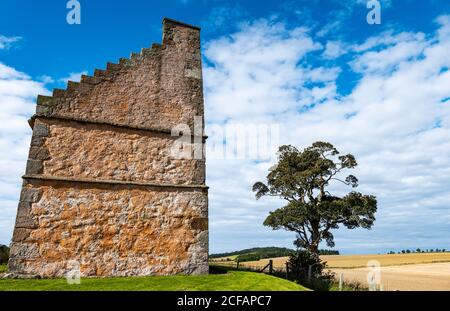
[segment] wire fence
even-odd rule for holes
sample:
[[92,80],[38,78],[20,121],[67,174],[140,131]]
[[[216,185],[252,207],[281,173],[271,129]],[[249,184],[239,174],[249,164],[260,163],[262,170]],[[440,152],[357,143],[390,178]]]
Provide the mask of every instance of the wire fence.
[[[212,264],[242,271],[248,271],[272,275],[293,281],[297,280],[299,275],[302,275],[306,283],[306,284],[314,286],[318,283],[323,281],[317,278],[313,275],[313,266],[303,267],[296,267],[295,270],[287,262],[282,266],[273,264],[273,260],[269,260],[265,266],[259,265],[252,265],[245,262],[236,261],[212,261],[211,264]],[[377,291],[384,291],[389,290],[387,282],[384,284],[378,284],[369,287],[361,282],[348,278],[346,280],[344,273],[339,273],[338,275],[334,275],[333,284],[337,291],[364,291],[368,290]]]
[[[275,275],[289,280],[293,279],[292,273],[292,269],[287,261],[283,266],[276,266],[273,264],[273,260],[269,260],[265,266],[258,266],[246,264],[245,262],[241,262],[238,260],[236,261],[213,261],[214,264],[221,266],[233,268],[239,270],[249,271],[261,273],[265,273],[271,275]],[[296,273],[302,273],[303,275],[307,275],[307,279],[311,281],[312,275],[312,266],[309,267],[297,269]]]

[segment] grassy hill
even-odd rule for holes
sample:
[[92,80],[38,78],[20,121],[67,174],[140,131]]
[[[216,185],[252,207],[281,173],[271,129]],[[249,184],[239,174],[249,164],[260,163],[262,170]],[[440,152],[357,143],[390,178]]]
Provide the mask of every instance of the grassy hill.
[[250,254],[256,254],[260,256],[260,258],[280,257],[284,256],[288,256],[294,251],[293,249],[277,247],[257,247],[253,248],[246,249],[230,252],[223,253],[209,254],[211,259],[227,257],[233,258],[239,256]]
[[0,291],[20,291],[24,290],[39,291],[97,291],[101,290],[116,291],[186,291],[207,290],[220,291],[224,290],[239,291],[302,291],[307,289],[295,283],[272,276],[260,273],[237,271],[228,271],[228,273],[193,276],[180,275],[168,276],[132,277],[110,278],[91,278],[81,279],[81,284],[77,285],[68,285],[65,279],[0,279]]

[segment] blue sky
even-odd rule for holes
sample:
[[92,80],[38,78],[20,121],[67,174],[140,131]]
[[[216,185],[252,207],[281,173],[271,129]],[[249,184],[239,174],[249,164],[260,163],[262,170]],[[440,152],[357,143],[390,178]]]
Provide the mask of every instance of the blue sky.
[[[376,195],[379,199],[379,210],[374,229],[367,231],[341,229],[336,233],[336,248],[345,253],[370,253],[409,248],[450,248],[450,144],[450,107],[450,78],[447,72],[450,65],[450,5],[448,1],[385,0],[381,2],[382,23],[370,26],[366,21],[366,0],[252,1],[210,1],[202,0],[148,1],[85,1],[81,0],[81,25],[66,24],[66,1],[49,1],[1,0],[0,9],[0,243],[8,244],[11,237],[20,186],[31,132],[25,120],[33,113],[35,95],[48,93],[54,87],[64,87],[67,79],[79,79],[80,74],[106,65],[161,40],[161,19],[168,17],[201,26],[205,88],[206,121],[209,125],[253,121],[281,124],[280,142],[305,147],[316,140],[329,140],[344,152],[354,153],[361,164],[355,173],[360,179],[359,191]],[[256,201],[251,191],[252,182],[263,179],[273,161],[207,159],[207,183],[210,187],[210,251],[216,252],[256,246],[274,245],[291,247],[294,234],[269,230],[261,225],[267,213],[284,203],[275,199]],[[343,193],[346,189],[335,187],[336,193]]]
[[19,0],[13,1],[3,0],[1,4],[0,19],[0,28],[4,37],[18,36],[22,37],[13,50],[4,51],[0,54],[3,62],[34,77],[46,75],[53,77],[63,76],[70,72],[78,72],[104,66],[105,61],[128,56],[131,51],[139,51],[143,47],[160,41],[162,17],[169,17],[201,26],[203,42],[231,33],[238,28],[237,24],[262,18],[279,18],[289,25],[313,26],[317,30],[326,25],[338,21],[340,26],[319,40],[325,42],[330,39],[343,39],[353,41],[359,41],[379,32],[382,28],[390,27],[421,31],[429,31],[433,29],[433,19],[448,10],[450,6],[446,1],[426,1],[418,6],[419,1],[402,0],[396,1],[384,1],[390,5],[383,6],[383,23],[381,27],[373,27],[364,22],[368,10],[364,6],[364,1],[351,0],[339,1],[328,0],[298,1],[232,1],[180,0],[170,1],[110,0],[80,1],[82,9],[82,24],[77,26],[66,24],[66,1],[35,1]]

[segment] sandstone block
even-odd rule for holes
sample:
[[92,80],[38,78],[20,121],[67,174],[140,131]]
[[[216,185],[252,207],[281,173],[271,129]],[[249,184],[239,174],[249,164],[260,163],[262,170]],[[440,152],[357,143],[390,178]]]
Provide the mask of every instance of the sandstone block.
[[10,248],[10,253],[14,255],[14,259],[33,259],[39,257],[39,250],[37,244],[28,243],[12,242]]
[[29,238],[30,234],[32,230],[31,229],[16,227],[14,231],[12,241],[15,242],[21,242]]
[[26,174],[32,175],[35,174],[40,174],[43,172],[43,168],[44,168],[42,160],[28,159],[26,169]]
[[14,258],[10,258],[8,262],[8,271],[13,273],[17,271],[19,271],[23,272],[25,269],[25,265],[23,260],[21,259]]
[[50,155],[47,149],[41,146],[40,147],[36,146],[32,146],[30,149],[29,154],[29,158],[40,161],[47,160],[50,156]]
[[26,228],[31,229],[36,228],[38,224],[36,218],[35,220],[31,214],[31,204],[28,202],[20,202],[19,205],[17,214],[15,227],[18,228]]
[[198,230],[203,231],[208,229],[208,219],[206,218],[193,218],[191,221],[190,225],[193,230]]
[[33,135],[37,137],[44,137],[48,136],[49,132],[49,129],[47,125],[43,123],[37,121],[33,129]]
[[51,115],[52,109],[52,108],[48,106],[38,105],[36,107],[36,114],[44,116],[48,116]]
[[[22,189],[20,199],[21,202],[29,202],[31,203],[38,202],[41,197],[42,193],[42,190],[38,188],[31,188],[27,187]],[[22,205],[18,206],[21,207]]]

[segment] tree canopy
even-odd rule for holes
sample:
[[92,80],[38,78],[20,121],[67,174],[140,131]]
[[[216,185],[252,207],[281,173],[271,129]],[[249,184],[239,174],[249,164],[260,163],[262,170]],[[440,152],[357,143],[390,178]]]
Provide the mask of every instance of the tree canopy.
[[307,249],[317,255],[319,243],[324,240],[329,247],[334,247],[334,237],[330,230],[337,229],[342,225],[349,229],[360,228],[370,229],[375,221],[375,215],[377,208],[377,201],[374,195],[366,195],[353,191],[342,197],[332,195],[326,188],[333,182],[339,182],[356,189],[359,180],[353,175],[348,175],[344,178],[339,177],[344,170],[356,168],[357,164],[355,157],[351,154],[341,155],[333,145],[327,142],[316,142],[302,151],[291,145],[284,145],[279,148],[277,164],[270,168],[267,177],[267,183],[257,182],[253,185],[253,190],[257,199],[266,196],[275,196],[283,198],[287,201],[286,205],[270,213],[264,222],[265,226],[271,227],[275,230],[284,229],[298,233],[294,244],[298,247]]

